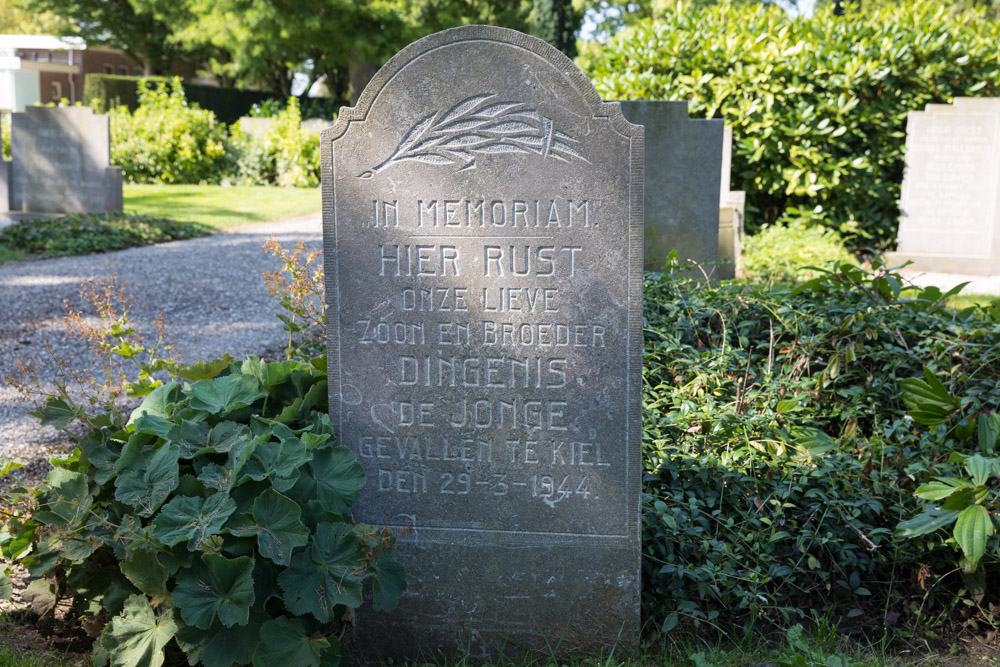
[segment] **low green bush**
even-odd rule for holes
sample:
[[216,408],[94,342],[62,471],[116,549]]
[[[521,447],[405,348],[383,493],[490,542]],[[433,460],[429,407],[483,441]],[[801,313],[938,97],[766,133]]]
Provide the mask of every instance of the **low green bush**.
[[124,177],[128,182],[156,183],[181,183],[218,182],[221,177],[220,169],[225,153],[226,127],[218,123],[213,113],[187,103],[180,80],[176,78],[171,82],[148,86],[144,80],[138,83],[140,106],[132,113],[123,105],[110,111],[111,137],[111,162],[122,167]]
[[794,284],[817,276],[819,272],[809,267],[823,267],[834,261],[852,262],[854,258],[846,249],[844,243],[836,232],[824,227],[805,227],[799,223],[790,226],[774,225],[765,226],[753,235],[745,239],[742,261],[743,273],[746,279],[761,282]]
[[[877,265],[871,273],[843,264],[792,290],[738,282],[699,288],[670,274],[647,277],[645,288],[643,574],[646,614],[666,630],[681,622],[727,627],[769,622],[785,626],[801,617],[845,619],[845,628],[884,628],[888,613],[900,624],[945,617],[995,625],[1000,621],[1000,539],[984,526],[978,567],[955,568],[964,554],[948,531],[914,530],[909,522],[929,508],[913,493],[935,479],[965,476],[965,458],[981,451],[969,432],[1000,404],[1000,306],[953,311],[944,305],[949,296],[934,288],[904,292],[901,280]],[[915,415],[911,386],[915,379],[926,382],[925,367],[952,396],[935,426]],[[974,478],[957,499],[997,513],[998,494],[980,493]]]
[[29,255],[61,256],[90,254],[202,236],[212,233],[213,229],[205,225],[119,212],[102,212],[98,213],[75,213],[56,218],[40,218],[21,221],[0,229],[0,246]]
[[235,180],[240,184],[257,185],[267,184],[290,187],[314,187],[319,184],[320,166],[319,133],[302,128],[297,97],[289,97],[286,108],[276,111],[270,107],[265,107],[261,113],[270,113],[271,125],[262,136],[247,133],[238,122],[232,126],[229,160],[236,162],[231,169]]
[[803,217],[842,233],[853,247],[893,243],[896,232],[907,112],[962,96],[1000,96],[1000,61],[996,57],[996,45],[1000,40],[1000,22],[953,4],[918,0],[891,3],[863,2],[836,13],[840,3],[820,3],[814,18],[790,16],[774,4],[748,3],[676,4],[653,19],[643,19],[602,45],[595,44],[577,59],[605,99],[688,100],[692,117],[721,118],[733,127],[733,188],[747,191],[748,225],[787,223]]

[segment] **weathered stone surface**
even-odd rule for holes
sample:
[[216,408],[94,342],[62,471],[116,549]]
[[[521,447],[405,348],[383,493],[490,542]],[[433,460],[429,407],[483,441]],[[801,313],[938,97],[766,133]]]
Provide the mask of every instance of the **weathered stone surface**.
[[625,121],[616,103],[604,103],[576,65],[541,40],[498,27],[470,26],[435,34],[408,46],[379,71],[359,99],[322,137],[331,414],[342,443],[357,452],[368,479],[353,513],[357,520],[410,531],[399,539],[400,558],[408,567],[408,591],[391,614],[360,612],[365,643],[387,656],[463,648],[478,656],[494,653],[505,637],[507,649],[544,650],[545,639],[570,652],[634,645],[639,629],[642,315],[642,129]]
[[894,264],[909,260],[913,262],[912,270],[966,274],[1000,274],[1000,118],[1000,100],[958,98],[953,105],[927,105],[925,111],[910,111],[907,124],[906,160],[900,205],[900,221],[897,252],[889,254],[889,261]]
[[0,212],[5,212],[9,211],[10,205],[11,165],[11,161],[0,159]]
[[693,259],[711,272],[718,256],[719,226],[719,199],[724,122],[717,119],[689,119],[686,101],[622,101],[622,112],[628,121],[645,126],[645,186],[644,265],[647,270],[662,271],[671,251],[676,250],[679,260]]
[[107,115],[98,115],[89,107],[67,107],[63,108],[29,107],[22,113],[12,113],[12,171],[10,199],[11,210],[61,213],[116,210],[121,210],[121,180],[119,167],[117,177],[108,173],[110,166],[109,122]]
[[741,271],[742,261],[743,239],[745,231],[745,207],[746,195],[745,191],[734,191],[730,189],[731,185],[732,128],[727,125],[724,129],[720,186],[719,235],[718,257],[720,261],[716,266],[716,277],[720,279],[733,279]]

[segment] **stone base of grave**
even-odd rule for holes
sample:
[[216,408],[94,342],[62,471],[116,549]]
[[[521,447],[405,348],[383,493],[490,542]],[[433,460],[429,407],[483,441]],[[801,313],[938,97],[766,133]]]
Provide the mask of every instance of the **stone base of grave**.
[[887,265],[891,267],[901,265],[908,261],[913,262],[905,269],[909,271],[969,275],[1000,275],[1000,257],[973,258],[953,256],[939,256],[916,253],[892,252],[885,255]]

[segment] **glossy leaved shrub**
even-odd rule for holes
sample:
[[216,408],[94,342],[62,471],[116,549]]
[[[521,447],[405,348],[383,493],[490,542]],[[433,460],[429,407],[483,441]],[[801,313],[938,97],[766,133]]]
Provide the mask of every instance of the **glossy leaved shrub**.
[[993,516],[1000,511],[997,409],[1000,403],[1000,303],[954,311],[944,305],[948,296],[935,288],[906,290],[899,276],[878,265],[871,271],[842,263],[793,289],[738,282],[697,286],[672,274],[649,274],[645,286],[643,577],[646,614],[665,630],[682,623],[724,628],[835,617],[844,630],[891,629],[945,618],[965,623],[1000,624],[1000,541]]
[[896,233],[907,112],[962,96],[1000,97],[1000,63],[995,54],[1000,38],[1000,22],[950,3],[908,0],[903,2],[850,4],[842,16],[833,15],[834,2],[821,5],[814,18],[790,17],[775,5],[753,3],[672,5],[668,12],[625,29],[603,45],[593,44],[577,59],[605,99],[688,100],[691,117],[721,118],[734,128],[732,188],[748,191],[748,224],[816,222],[844,234],[853,246],[892,243]]

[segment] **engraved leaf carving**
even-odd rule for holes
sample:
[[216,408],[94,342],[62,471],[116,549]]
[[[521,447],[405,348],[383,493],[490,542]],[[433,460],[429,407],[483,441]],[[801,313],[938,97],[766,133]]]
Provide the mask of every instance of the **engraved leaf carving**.
[[462,132],[479,127],[480,127],[489,121],[479,119],[468,119],[464,120],[460,120],[448,125],[447,127],[435,131],[439,133],[444,132]]
[[493,96],[493,94],[483,94],[468,98],[460,102],[450,109],[440,121],[440,125],[444,125],[459,118],[480,105],[480,103]]
[[571,158],[588,161],[565,142],[578,142],[564,133],[555,130],[553,121],[519,101],[486,102],[496,96],[490,92],[463,99],[445,112],[438,111],[424,116],[406,132],[395,151],[382,163],[361,174],[357,178],[372,178],[376,173],[398,162],[411,161],[434,165],[455,165],[457,172],[476,168],[476,155],[495,155],[529,153],[566,162]]
[[396,152],[404,152],[414,146],[422,136],[427,127],[431,125],[436,114],[432,113],[423,118],[414,125],[404,137],[399,146]]
[[485,129],[491,132],[503,134],[507,134],[522,133],[533,129],[537,129],[524,122],[518,121],[508,121],[491,125]]
[[506,113],[514,109],[524,106],[524,103],[512,102],[501,102],[490,105],[478,110],[475,115],[488,118],[494,117],[502,113]]

